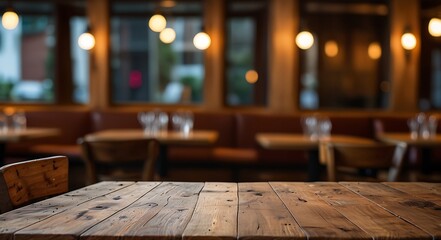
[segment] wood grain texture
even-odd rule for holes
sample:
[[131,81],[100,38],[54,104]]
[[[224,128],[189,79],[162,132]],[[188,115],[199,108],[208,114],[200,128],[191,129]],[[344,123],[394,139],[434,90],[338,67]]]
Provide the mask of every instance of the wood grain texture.
[[431,236],[425,232],[390,213],[384,209],[380,208],[374,203],[365,198],[360,196],[340,185],[335,183],[313,183],[308,184],[309,188],[319,196],[331,206],[333,207],[353,223],[362,229],[375,239],[431,239]]
[[52,198],[36,203],[5,213],[0,216],[0,240],[13,239],[14,233],[26,227],[60,213],[77,205],[103,195],[126,187],[134,183],[132,182],[102,182],[92,186],[86,187]]
[[[118,211],[126,207],[137,200],[149,190],[160,183],[141,182],[143,183],[137,183],[113,192],[78,205],[50,218],[41,221],[15,233],[15,240],[34,239],[77,239],[79,235],[94,225],[100,222],[114,214]],[[141,185],[147,191],[139,191]]]
[[351,183],[347,182],[341,184],[349,189],[374,202],[378,205],[395,215],[418,227],[431,235],[435,238],[441,238],[441,206],[437,205],[433,202],[418,198],[409,194],[379,183]]
[[198,198],[199,193],[203,187],[203,183],[170,183],[165,182],[146,194],[133,204],[90,229],[81,236],[81,239],[97,240],[102,239],[180,239],[187,224],[191,217]]
[[238,224],[238,239],[305,239],[306,235],[305,234],[295,220],[283,203],[273,190],[269,184],[264,182],[260,183],[239,183],[239,201]]
[[389,183],[383,183],[386,185],[401,191],[417,197],[425,200],[430,201],[440,206],[441,206],[441,191],[438,191],[436,188],[441,185],[439,182],[438,184],[432,183],[417,183],[391,182]]
[[236,239],[237,235],[237,212],[238,208],[237,183],[206,183],[200,195],[192,218],[186,228],[183,235],[183,239]]
[[[30,203],[35,200],[67,192],[68,190],[68,161],[67,157],[61,156],[54,156],[56,157],[51,157],[25,161],[0,167],[0,178],[4,179],[3,183],[6,184],[7,194],[0,196],[1,198],[9,196],[10,204],[15,208]],[[3,207],[0,207],[0,212],[4,210]],[[4,209],[8,211],[12,209]]]
[[[316,189],[310,187],[305,183],[270,183],[274,190],[285,204],[300,226],[306,233],[309,238],[318,239],[328,239],[332,238],[347,239],[372,239],[372,237],[367,234],[361,229],[348,220],[347,218],[326,202],[315,194]],[[336,187],[340,186],[336,183],[331,184]]]

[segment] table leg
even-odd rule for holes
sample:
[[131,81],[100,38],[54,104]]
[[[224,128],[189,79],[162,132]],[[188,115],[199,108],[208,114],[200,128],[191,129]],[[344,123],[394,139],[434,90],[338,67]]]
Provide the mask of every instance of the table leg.
[[310,149],[308,153],[309,157],[308,162],[308,181],[316,181],[320,180],[320,171],[319,154],[319,150],[317,149]]
[[158,159],[157,164],[157,169],[160,177],[164,177],[167,175],[168,167],[168,150],[167,145],[163,144],[160,144],[159,151]]

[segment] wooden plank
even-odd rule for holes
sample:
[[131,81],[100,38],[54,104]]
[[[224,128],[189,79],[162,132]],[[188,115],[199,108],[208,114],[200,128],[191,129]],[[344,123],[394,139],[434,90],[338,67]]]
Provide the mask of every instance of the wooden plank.
[[386,185],[401,191],[417,197],[425,200],[430,201],[440,206],[441,206],[441,191],[438,191],[435,184],[425,183],[420,183],[398,182],[386,182],[388,183],[383,183]]
[[13,239],[14,233],[26,227],[60,213],[79,204],[89,201],[95,198],[111,192],[119,190],[135,183],[132,182],[102,182],[100,183],[86,187],[52,198],[17,209],[0,215],[0,240]]
[[[306,233],[308,238],[321,239],[337,238],[338,239],[372,239],[372,237],[367,234],[361,229],[348,220],[347,218],[330,205],[324,201],[313,192],[318,189],[309,187],[307,183],[279,183],[270,183],[274,190],[285,204],[300,226]],[[332,183],[331,186],[339,187],[338,183]]]
[[239,183],[239,201],[238,224],[238,239],[306,239],[306,236],[298,224],[283,203],[272,189],[270,184],[261,182],[263,183]]
[[363,196],[397,216],[411,223],[430,234],[435,238],[441,238],[441,206],[437,205],[433,202],[418,198],[380,183],[353,183],[347,182],[341,184],[351,190]]
[[15,233],[15,240],[34,239],[77,239],[79,235],[91,227],[114,214],[118,211],[126,207],[138,199],[160,183],[154,182],[139,182],[124,188],[113,192],[76,206],[65,211],[61,214],[58,214],[37,223]]
[[193,215],[183,234],[183,239],[237,239],[237,212],[238,208],[237,183],[206,183],[200,195]]
[[401,219],[380,207],[374,203],[340,185],[333,183],[312,183],[307,186],[331,206],[337,210],[348,219],[366,232],[375,239],[432,239],[432,237],[427,233]]
[[167,183],[163,183],[145,195],[130,206],[114,215],[97,225],[89,229],[88,231],[81,235],[81,239],[97,240],[98,239],[149,239],[181,239],[182,235],[186,226],[192,215],[198,199],[198,195],[204,185],[203,183],[184,183],[171,182]]

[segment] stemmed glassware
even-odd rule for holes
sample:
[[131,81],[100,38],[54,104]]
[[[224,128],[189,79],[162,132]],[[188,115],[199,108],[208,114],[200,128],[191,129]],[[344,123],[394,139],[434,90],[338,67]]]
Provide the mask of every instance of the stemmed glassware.
[[193,127],[194,119],[192,112],[180,110],[172,114],[172,121],[174,130],[179,132],[183,134],[184,135],[189,135],[192,131]]
[[306,136],[312,140],[322,139],[329,138],[331,134],[332,124],[329,118],[327,117],[311,116],[307,116],[301,119],[301,120],[303,131],[305,135]]
[[424,113],[420,113],[415,116],[409,119],[407,123],[410,131],[411,138],[414,139],[420,138],[427,139],[435,136],[436,134],[438,124],[438,120],[436,116],[432,115],[428,117]]
[[4,133],[9,131],[12,130],[17,132],[26,129],[27,123],[26,115],[24,111],[22,110],[15,111],[14,109],[6,109],[2,112],[0,112],[0,132]]
[[166,132],[167,132],[169,118],[168,117],[168,113],[157,110],[152,110],[154,111],[143,112],[139,112],[138,115],[138,120],[144,130],[144,133],[148,135],[153,135],[162,134]]

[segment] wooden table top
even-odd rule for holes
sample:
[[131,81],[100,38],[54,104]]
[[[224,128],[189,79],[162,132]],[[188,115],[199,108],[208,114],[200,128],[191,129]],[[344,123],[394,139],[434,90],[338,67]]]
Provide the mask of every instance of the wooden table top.
[[438,134],[434,136],[427,138],[412,138],[410,134],[411,133],[383,133],[379,135],[376,137],[380,140],[384,142],[395,143],[403,142],[409,145],[418,146],[424,147],[439,146],[441,145],[441,134]]
[[193,145],[201,145],[212,144],[216,142],[218,138],[218,133],[214,131],[202,130],[194,130],[187,135],[175,131],[171,131],[160,133],[153,135],[149,135],[144,133],[143,129],[111,129],[97,132],[89,134],[85,136],[87,138],[113,140],[136,139],[149,138],[153,138],[157,139],[160,143],[165,144],[173,144],[180,145],[178,144]]
[[0,131],[0,142],[15,142],[28,139],[47,137],[55,136],[59,134],[59,130],[54,128],[28,128],[21,130],[17,131],[13,130],[4,131]]
[[307,149],[317,149],[320,142],[332,141],[335,142],[361,143],[370,143],[375,142],[371,139],[353,136],[343,135],[331,135],[330,137],[322,139],[312,139],[302,134],[296,134],[274,133],[259,133],[255,135],[257,141],[263,148],[270,149],[284,149],[288,150]]
[[441,238],[441,183],[343,183],[323,182],[312,183],[280,182],[229,183],[153,182],[102,182],[0,215],[0,239],[70,239],[139,239],[143,238],[166,239],[308,239],[437,239]]

